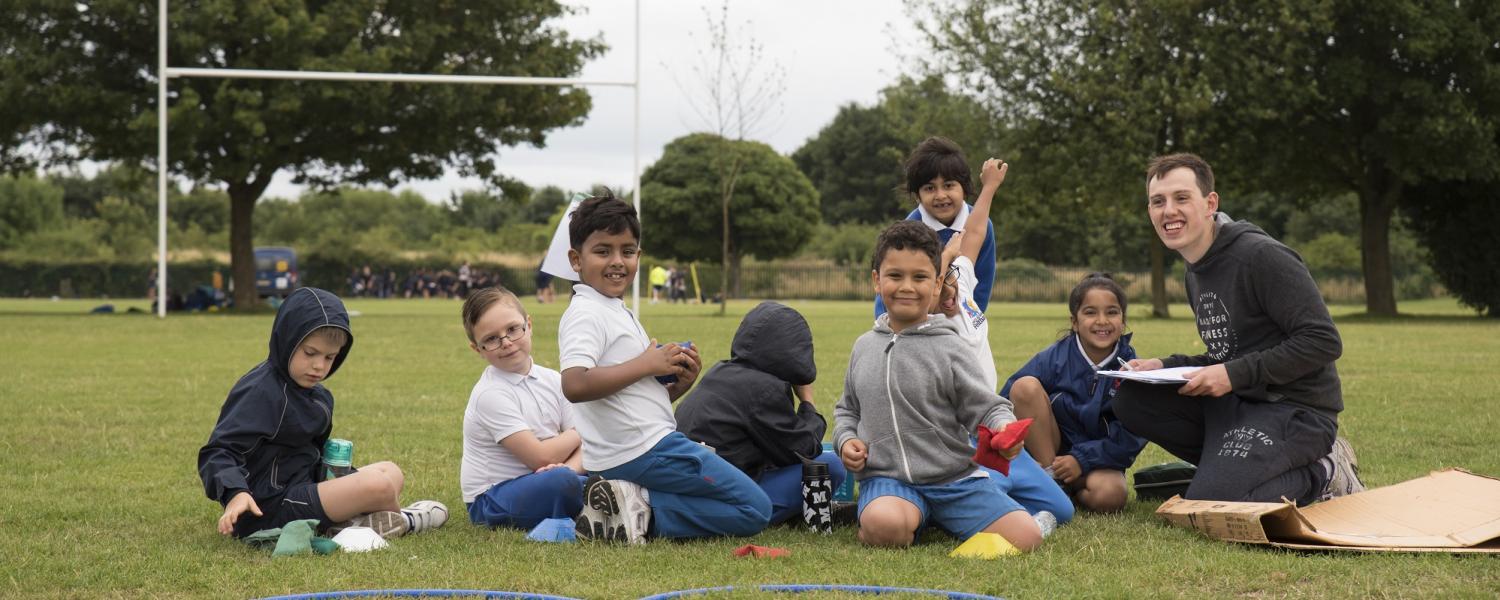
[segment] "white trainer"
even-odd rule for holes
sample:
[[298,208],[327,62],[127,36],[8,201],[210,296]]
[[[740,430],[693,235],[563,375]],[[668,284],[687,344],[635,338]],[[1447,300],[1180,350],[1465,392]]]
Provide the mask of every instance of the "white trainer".
[[333,537],[347,528],[358,527],[365,527],[373,530],[381,537],[385,539],[392,539],[406,534],[410,528],[410,522],[403,512],[389,511],[377,511],[371,513],[360,515],[343,522],[338,523],[331,527],[328,534]]
[[618,503],[612,485],[600,476],[596,474],[589,477],[583,488],[583,506],[579,514],[575,519],[575,533],[579,540],[613,541],[625,541],[625,534],[617,517]]
[[638,484],[622,480],[612,480],[608,482],[613,489],[618,508],[617,516],[623,526],[626,542],[633,544],[645,544],[652,516],[648,490]]
[[1057,520],[1054,514],[1049,511],[1042,510],[1032,516],[1039,528],[1043,538],[1049,537],[1055,530],[1057,526]]
[[1356,457],[1351,445],[1342,435],[1337,435],[1330,453],[1327,457],[1331,464],[1330,477],[1320,500],[1326,500],[1365,491],[1365,487],[1359,477],[1359,470]]
[[441,527],[446,521],[448,517],[448,508],[440,502],[432,500],[422,500],[414,503],[401,510],[401,514],[405,516],[409,524],[408,533],[419,533]]

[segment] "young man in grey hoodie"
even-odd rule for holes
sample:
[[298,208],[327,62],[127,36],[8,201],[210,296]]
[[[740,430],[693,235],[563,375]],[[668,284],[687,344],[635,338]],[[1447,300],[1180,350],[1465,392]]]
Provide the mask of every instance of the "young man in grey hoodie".
[[1232,221],[1220,211],[1211,166],[1194,154],[1174,154],[1153,159],[1147,171],[1149,216],[1159,238],[1188,262],[1185,285],[1206,353],[1129,361],[1131,369],[1200,366],[1182,387],[1124,382],[1113,404],[1117,417],[1129,429],[1199,468],[1184,497],[1191,499],[1274,502],[1284,497],[1303,504],[1363,490],[1352,449],[1338,433],[1337,415],[1343,408],[1340,382],[1334,363],[1341,353],[1341,339],[1307,267],[1296,253],[1247,221]]
[[[1017,502],[1000,492],[973,460],[968,434],[982,424],[998,432],[1015,419],[1010,404],[981,379],[977,355],[960,339],[957,325],[942,316],[928,318],[940,291],[939,264],[940,248],[937,234],[918,221],[901,221],[881,233],[874,252],[872,281],[887,310],[853,346],[842,396],[835,406],[835,443],[844,465],[860,479],[859,540],[874,547],[910,545],[929,521],[962,540],[982,532],[999,534],[1021,551],[1039,547],[1043,537],[1037,523]],[[1018,444],[1004,454],[1013,459],[1022,447]]]

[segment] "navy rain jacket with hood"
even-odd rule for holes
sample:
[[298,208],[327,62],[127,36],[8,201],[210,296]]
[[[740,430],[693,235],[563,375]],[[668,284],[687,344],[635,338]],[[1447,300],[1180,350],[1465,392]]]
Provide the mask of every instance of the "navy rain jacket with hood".
[[811,404],[799,402],[792,386],[812,383],[816,377],[811,331],[806,321],[796,310],[776,302],[763,302],[746,315],[734,336],[730,360],[717,363],[701,379],[676,410],[677,427],[687,438],[713,446],[718,455],[754,479],[766,470],[802,463],[800,457],[811,459],[821,454],[826,422]]
[[[1147,442],[1126,429],[1116,418],[1111,404],[1123,380],[1099,376],[1080,348],[1076,332],[1070,334],[1037,354],[1006,381],[1000,393],[1009,398],[1012,385],[1021,377],[1030,376],[1036,378],[1049,395],[1052,411],[1063,439],[1060,453],[1074,456],[1084,474],[1100,468],[1123,471],[1130,467]],[[1132,334],[1125,334],[1117,341],[1115,356],[1124,362],[1138,357],[1130,343]]]
[[289,295],[276,314],[270,339],[268,359],[244,374],[230,391],[207,443],[199,450],[198,469],[207,496],[225,505],[240,491],[249,491],[266,517],[258,518],[247,512],[236,522],[235,533],[239,537],[262,528],[259,524],[273,515],[283,497],[291,487],[321,481],[321,451],[332,430],[333,395],[319,383],[310,389],[298,386],[288,373],[289,361],[305,337],[318,327],[329,326],[341,328],[350,334],[324,379],[332,376],[347,358],[354,341],[344,304],[332,293],[316,288],[301,288]]

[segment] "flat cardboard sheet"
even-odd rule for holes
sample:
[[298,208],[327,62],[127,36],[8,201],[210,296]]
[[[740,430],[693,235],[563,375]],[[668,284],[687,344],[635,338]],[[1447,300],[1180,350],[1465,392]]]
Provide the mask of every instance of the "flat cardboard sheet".
[[1157,508],[1157,515],[1174,524],[1197,530],[1214,539],[1297,549],[1384,552],[1500,553],[1500,479],[1470,473],[1461,469],[1447,469],[1402,483],[1369,490],[1299,509],[1291,502],[1265,503],[1186,500],[1175,496]]

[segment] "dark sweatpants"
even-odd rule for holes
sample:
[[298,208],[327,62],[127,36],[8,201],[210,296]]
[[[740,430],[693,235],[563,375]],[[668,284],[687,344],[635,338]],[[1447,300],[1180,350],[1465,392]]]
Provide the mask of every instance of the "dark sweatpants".
[[1279,502],[1283,497],[1302,506],[1317,499],[1327,482],[1327,473],[1317,461],[1330,453],[1337,430],[1336,420],[1305,406],[1289,402],[1259,402],[1244,400],[1233,394],[1217,398],[1184,396],[1176,393],[1177,386],[1124,381],[1113,403],[1114,414],[1127,429],[1158,445],[1179,458],[1197,466],[1197,472],[1185,494],[1186,499],[1236,501]]

